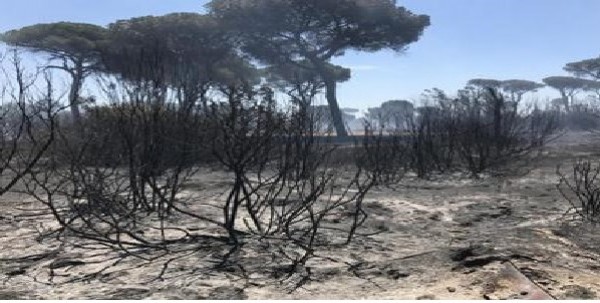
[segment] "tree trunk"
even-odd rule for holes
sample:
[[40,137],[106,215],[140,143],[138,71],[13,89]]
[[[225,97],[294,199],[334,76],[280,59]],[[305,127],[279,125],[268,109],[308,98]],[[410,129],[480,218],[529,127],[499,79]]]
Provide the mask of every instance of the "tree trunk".
[[80,124],[81,120],[81,115],[79,105],[79,95],[83,82],[83,72],[79,69],[71,73],[72,79],[72,83],[70,88],[69,97],[69,104],[71,113],[73,120],[76,124]]
[[322,77],[325,84],[326,96],[335,130],[338,137],[347,137],[348,135],[346,128],[343,121],[342,114],[337,101],[336,94],[336,87],[337,85],[335,76],[332,71],[328,69],[326,64],[327,63],[315,58],[309,58],[311,62],[315,67],[317,71]]
[[329,75],[325,76],[326,93],[326,97],[329,107],[331,114],[332,120],[338,137],[347,137],[348,135],[346,128],[343,121],[342,116],[336,97],[336,82],[334,78]]
[[561,93],[563,101],[563,104],[565,108],[566,112],[570,112],[570,100],[569,96],[564,93]]

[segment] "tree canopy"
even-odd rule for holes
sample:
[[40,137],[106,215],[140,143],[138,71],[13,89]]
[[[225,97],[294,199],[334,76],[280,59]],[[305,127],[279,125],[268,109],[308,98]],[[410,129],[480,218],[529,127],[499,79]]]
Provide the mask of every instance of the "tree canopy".
[[233,46],[225,40],[218,24],[209,16],[193,13],[174,13],[169,15],[139,17],[126,20],[120,20],[109,25],[110,41],[105,47],[103,60],[106,64],[107,71],[119,74],[124,77],[141,76],[147,71],[138,70],[145,67],[138,61],[159,60],[170,81],[174,81],[178,75],[185,71],[190,70],[185,76],[196,76],[209,74],[209,70],[217,63],[228,58],[233,52]]
[[253,38],[244,40],[244,48],[254,56],[268,63],[276,62],[281,63],[300,58],[318,59],[324,61],[343,54],[345,50],[352,49],[363,51],[376,51],[387,48],[402,52],[407,45],[418,40],[423,31],[429,24],[429,17],[425,15],[416,15],[402,7],[397,7],[394,0],[310,0],[213,0],[208,5],[211,13],[237,32]]
[[382,103],[381,107],[383,114],[383,118],[386,123],[392,124],[396,130],[408,128],[410,120],[413,116],[415,111],[414,106],[410,101],[402,100],[390,100]]
[[547,85],[555,89],[559,90],[559,92],[563,93],[568,96],[571,96],[584,89],[591,81],[579,78],[564,76],[554,76],[548,77],[543,79],[543,82]]
[[412,115],[414,110],[414,106],[411,101],[401,100],[390,100],[381,104],[381,107],[385,114],[389,116],[394,115]]
[[384,113],[381,107],[374,107],[372,108],[368,108],[365,117],[369,123],[373,124],[376,123],[378,127],[384,127],[386,123],[386,120],[384,116]]
[[501,82],[501,88],[503,91],[511,96],[512,101],[516,102],[520,102],[523,95],[529,92],[534,92],[541,88],[543,88],[545,85],[533,81],[516,79],[511,79],[509,80],[505,80]]
[[[299,65],[290,63],[277,65],[272,65],[263,69],[263,72],[267,78],[267,79],[276,83],[282,81],[288,84],[295,84],[316,81],[321,89],[324,85],[324,81],[321,75],[315,71],[310,62],[304,60],[299,63],[303,66],[309,67],[307,68],[300,67]],[[344,82],[349,80],[351,76],[351,71],[350,69],[328,63],[326,67],[335,78],[336,82]]]
[[190,107],[200,100],[204,107],[207,107],[206,95],[209,89],[215,87],[231,97],[235,90],[248,88],[260,83],[260,73],[252,63],[237,54],[235,45],[227,36],[218,22],[210,16],[196,13],[173,13],[161,16],[147,16],[118,21],[109,25],[109,41],[103,50],[103,62],[108,72],[129,80],[151,80],[156,84],[175,89],[184,94],[186,102]]
[[415,113],[414,105],[410,101],[402,100],[388,100],[390,101],[383,102],[380,107],[370,108],[369,107],[365,117],[372,123],[376,122],[379,127],[390,127],[396,130],[407,129]]
[[51,59],[68,59],[72,61],[82,60],[86,63],[98,63],[99,55],[99,46],[106,38],[107,32],[105,28],[95,25],[83,23],[59,22],[58,23],[38,24],[15,30],[8,31],[1,36],[3,42],[9,45],[26,48],[35,52],[44,52],[50,55]]
[[482,79],[478,78],[469,80],[467,84],[476,88],[485,90],[490,89],[500,90],[505,93],[510,97],[512,102],[516,102],[517,103],[521,101],[523,95],[529,92],[534,92],[538,89],[544,87],[545,85],[532,81],[527,80],[515,79],[506,80],[486,79]]
[[590,81],[584,88],[584,89],[586,92],[590,92],[594,94],[593,97],[598,101],[600,101],[600,81]]
[[565,65],[564,70],[578,77],[588,77],[593,79],[600,80],[600,57],[596,58],[593,58],[575,62],[569,63]]
[[500,88],[502,85],[502,81],[494,79],[489,79],[475,78],[477,79],[472,79],[467,82],[467,85],[474,86],[478,88],[485,89],[491,88],[496,89]]
[[[410,44],[418,40],[426,27],[430,24],[428,16],[415,14],[402,7],[398,7],[393,0],[214,0],[207,4],[211,15],[220,20],[231,33],[240,38],[242,50],[264,63],[271,65],[280,65],[293,64],[302,68],[314,70],[322,76],[325,82],[326,94],[338,136],[347,135],[337,101],[335,90],[335,78],[325,64],[333,57],[340,56],[350,49],[373,52],[383,49],[402,51]],[[309,61],[311,65],[301,64]]]
[[543,82],[547,85],[559,91],[562,97],[565,109],[568,111],[570,110],[570,104],[574,96],[579,92],[585,89],[592,81],[584,79],[572,77],[564,76],[555,76],[551,77],[543,78]]
[[48,54],[51,61],[59,61],[50,63],[47,67],[59,69],[68,72],[72,79],[69,97],[71,112],[75,121],[80,121],[79,104],[80,98],[79,94],[85,79],[89,74],[101,68],[101,45],[107,40],[107,30],[100,26],[83,23],[58,22],[56,23],[38,24],[7,32],[1,36],[2,41],[12,46],[25,48],[34,52],[40,52]]

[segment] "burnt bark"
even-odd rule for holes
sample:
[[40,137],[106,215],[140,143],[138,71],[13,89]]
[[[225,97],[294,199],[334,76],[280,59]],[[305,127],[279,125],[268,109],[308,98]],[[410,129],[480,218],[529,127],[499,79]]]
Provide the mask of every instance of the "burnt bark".
[[348,135],[346,128],[343,121],[341,112],[337,101],[336,94],[336,84],[335,80],[329,79],[325,79],[326,89],[326,97],[331,113],[332,121],[336,131],[337,137],[347,137]]
[[83,84],[84,76],[84,70],[82,64],[78,63],[74,70],[69,71],[72,78],[72,82],[69,93],[69,106],[73,120],[77,125],[81,123],[81,116],[79,104],[79,98],[81,89]]

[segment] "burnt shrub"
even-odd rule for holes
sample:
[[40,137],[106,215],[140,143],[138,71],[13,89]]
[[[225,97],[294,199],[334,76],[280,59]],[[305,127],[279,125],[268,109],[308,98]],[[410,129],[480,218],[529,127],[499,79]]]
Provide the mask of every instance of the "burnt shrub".
[[578,131],[592,131],[600,129],[600,119],[599,121],[600,112],[595,108],[589,105],[583,104],[572,105],[570,112],[564,112],[560,114],[560,119],[561,127],[569,130]]
[[427,178],[436,173],[465,171],[477,179],[483,172],[494,173],[506,173],[519,161],[538,155],[545,143],[552,139],[559,128],[558,113],[541,110],[535,106],[523,106],[509,100],[495,89],[478,90],[474,89],[460,90],[456,98],[451,98],[440,90],[429,91],[424,100],[425,106],[418,107],[415,114],[405,117],[408,128],[397,135],[404,137],[403,144],[397,146],[398,154],[408,154],[407,161],[411,169],[420,178]]
[[[338,144],[330,137],[318,135],[315,130],[316,119],[311,113],[279,108],[270,89],[229,86],[225,95],[212,101],[201,111],[182,106],[177,94],[170,94],[169,89],[141,80],[117,83],[109,105],[89,107],[78,130],[68,127],[58,129],[58,138],[45,169],[30,172],[27,184],[28,192],[48,208],[60,226],[58,233],[60,239],[79,238],[132,254],[140,249],[169,251],[180,243],[191,243],[199,237],[207,237],[234,251],[242,250],[249,243],[269,243],[269,254],[290,263],[293,268],[300,269],[320,248],[351,243],[369,215],[363,204],[366,196],[373,186],[401,178],[400,170],[390,170],[390,163],[399,168],[403,161],[392,147],[401,141],[388,141],[377,135],[370,135],[351,144]],[[224,179],[219,190],[225,193],[206,199],[202,187],[194,195],[184,192],[184,184],[203,182],[203,178],[192,178],[208,162],[212,169],[223,173]],[[223,262],[234,262],[226,254]]]
[[557,185],[558,190],[570,206],[566,214],[571,214],[574,218],[582,220],[587,222],[596,223],[600,222],[600,165],[589,160],[578,160],[572,167],[572,172],[565,174],[557,167],[557,173],[559,177],[559,182]]
[[398,171],[386,171],[394,155],[387,146],[392,143],[379,136],[369,136],[354,142],[338,142],[332,137],[320,135],[316,131],[319,122],[314,113],[289,109],[284,112],[277,109],[272,92],[268,89],[264,89],[253,95],[238,94],[219,105],[215,105],[207,117],[215,127],[211,140],[215,155],[224,170],[230,174],[231,180],[223,199],[217,200],[224,216],[223,225],[227,232],[230,243],[238,248],[250,239],[257,238],[276,244],[278,256],[291,261],[294,268],[301,267],[311,258],[318,247],[346,244],[352,241],[358,228],[364,223],[368,215],[363,205],[365,197],[372,187],[392,177]]
[[[89,108],[82,122],[75,129],[72,124],[58,129],[57,138],[45,169],[31,172],[27,185],[29,193],[50,209],[65,235],[72,235],[116,247],[138,246],[159,247],[172,240],[165,231],[180,228],[172,224],[167,226],[166,219],[179,210],[182,202],[178,196],[182,189],[182,185],[197,169],[196,165],[203,154],[197,149],[203,137],[199,131],[202,119],[198,113],[180,106],[176,95],[169,95],[167,90],[158,88],[150,82],[141,80],[120,83],[111,94],[111,104]],[[148,235],[147,230],[158,231]],[[147,218],[156,223],[149,224]]]
[[64,109],[61,103],[60,97],[52,79],[52,74],[48,72],[42,73],[40,68],[33,72],[25,68],[18,51],[14,51],[11,56],[4,56],[0,54],[0,175],[0,196],[10,191],[28,174],[44,163],[47,154],[55,140],[58,121],[58,116]]

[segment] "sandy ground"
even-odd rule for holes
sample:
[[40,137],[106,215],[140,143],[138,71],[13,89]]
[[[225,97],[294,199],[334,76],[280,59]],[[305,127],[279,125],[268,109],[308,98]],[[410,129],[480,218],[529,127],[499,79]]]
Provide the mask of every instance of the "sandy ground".
[[[303,272],[286,278],[279,275],[282,264],[264,262],[259,253],[248,253],[248,249],[235,256],[242,266],[214,267],[214,257],[227,252],[226,248],[211,244],[210,239],[196,239],[189,247],[151,261],[130,257],[98,247],[93,249],[77,247],[77,243],[60,243],[50,238],[40,241],[39,233],[54,227],[51,217],[26,217],[36,212],[23,210],[41,208],[29,198],[15,194],[5,195],[0,202],[0,299],[314,299],[484,299],[527,298],[531,291],[522,284],[511,285],[501,273],[510,264],[532,285],[551,298],[598,298],[600,294],[600,237],[594,237],[594,227],[566,225],[562,217],[568,206],[556,189],[556,165],[561,164],[565,169],[579,157],[597,158],[600,144],[593,144],[592,136],[587,134],[569,134],[552,143],[544,160],[531,165],[531,172],[517,177],[472,180],[459,176],[446,176],[433,181],[405,180],[401,186],[373,189],[365,204],[370,213],[364,232],[383,231],[375,235],[357,238],[350,246],[320,249],[309,263],[310,276]],[[202,176],[204,188],[219,188],[222,176],[216,172]]]

